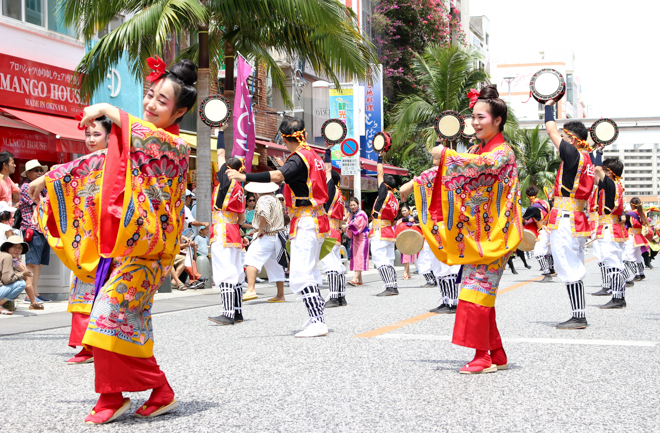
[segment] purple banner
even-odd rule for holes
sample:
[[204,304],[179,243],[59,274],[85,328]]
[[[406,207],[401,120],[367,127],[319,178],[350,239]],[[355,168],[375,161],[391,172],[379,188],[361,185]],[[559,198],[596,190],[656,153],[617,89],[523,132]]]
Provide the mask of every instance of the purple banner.
[[233,156],[241,158],[244,158],[244,164],[247,172],[251,172],[252,163],[255,147],[255,131],[254,116],[251,107],[251,96],[247,84],[247,79],[252,73],[252,67],[244,60],[242,56],[238,56],[237,75],[237,85],[233,115],[233,125],[234,137]]

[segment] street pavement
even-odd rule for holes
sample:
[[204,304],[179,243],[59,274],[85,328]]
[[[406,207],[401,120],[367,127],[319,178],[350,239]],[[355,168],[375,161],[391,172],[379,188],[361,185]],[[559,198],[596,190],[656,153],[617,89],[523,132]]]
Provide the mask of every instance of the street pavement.
[[[382,289],[377,272],[368,271],[365,286],[347,288],[348,306],[325,310],[330,335],[311,339],[293,338],[308,317],[302,301],[289,293],[286,303],[272,304],[265,301],[275,293],[272,285],[263,284],[256,286],[261,298],[244,304],[245,322],[231,326],[214,325],[206,317],[220,314],[219,295],[208,291],[156,297],[154,309],[155,355],[182,405],[173,413],[152,419],[136,419],[131,414],[149,397],[147,392],[125,394],[133,400],[133,410],[107,426],[86,426],[82,420],[95,404],[93,364],[70,366],[65,362],[75,351],[67,346],[69,328],[65,326],[67,313],[43,314],[36,318],[11,318],[0,320],[0,408],[0,431],[5,432],[373,432],[483,431],[510,432],[660,432],[660,361],[660,315],[656,280],[660,270],[647,270],[647,279],[627,290],[628,307],[621,310],[598,310],[609,298],[587,296],[587,330],[556,330],[554,325],[571,317],[570,303],[563,283],[538,284],[538,264],[532,259],[532,269],[526,270],[517,258],[518,276],[505,271],[497,302],[498,323],[511,369],[483,375],[460,375],[457,371],[474,356],[473,350],[450,344],[454,316],[426,314],[438,304],[439,292],[437,288],[420,288],[424,277],[415,274],[412,280],[399,279],[399,296],[380,298],[374,296]],[[587,294],[599,290],[600,270],[589,252],[586,283]],[[22,334],[20,328],[30,320],[41,320]]]

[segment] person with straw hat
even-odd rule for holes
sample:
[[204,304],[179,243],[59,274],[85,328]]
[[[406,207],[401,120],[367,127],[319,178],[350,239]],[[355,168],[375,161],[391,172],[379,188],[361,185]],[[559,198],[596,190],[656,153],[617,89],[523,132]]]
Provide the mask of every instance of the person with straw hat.
[[10,236],[0,247],[0,273],[1,271],[0,281],[2,284],[0,287],[0,314],[5,315],[11,315],[13,312],[1,306],[8,301],[16,299],[21,292],[26,288],[28,278],[32,276],[31,272],[27,271],[23,272],[19,270],[20,262],[20,256],[29,252],[29,245],[18,236]]
[[258,272],[264,267],[268,275],[269,283],[275,283],[277,287],[277,295],[267,302],[284,302],[284,286],[285,276],[284,269],[278,261],[278,257],[283,248],[286,249],[286,236],[283,236],[284,226],[283,208],[278,202],[273,193],[279,189],[278,185],[272,182],[268,183],[259,183],[253,182],[245,185],[245,190],[256,195],[257,202],[255,209],[255,213],[252,224],[256,231],[253,235],[253,239],[246,253],[244,263],[248,286],[245,296],[245,300],[252,300],[257,298],[255,287]]
[[[50,302],[50,300],[39,295],[38,287],[41,271],[41,266],[49,266],[51,249],[42,231],[36,222],[34,216],[34,212],[37,205],[30,196],[29,191],[29,183],[36,179],[48,170],[47,166],[41,164],[38,160],[34,159],[27,162],[21,176],[27,179],[20,187],[20,197],[18,206],[21,212],[21,221],[20,228],[30,248],[29,252],[25,258],[27,269],[33,274],[32,285],[37,300],[44,302]],[[42,198],[47,194],[44,188],[40,194]]]

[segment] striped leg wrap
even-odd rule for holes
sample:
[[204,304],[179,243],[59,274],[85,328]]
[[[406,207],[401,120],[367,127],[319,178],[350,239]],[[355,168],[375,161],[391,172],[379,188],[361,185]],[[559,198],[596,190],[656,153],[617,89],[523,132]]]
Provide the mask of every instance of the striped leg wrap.
[[242,286],[240,285],[235,285],[234,288],[235,294],[234,307],[235,313],[242,314]]
[[235,310],[235,299],[236,293],[233,284],[227,283],[221,283],[220,286],[221,292],[220,292],[223,305],[223,310],[222,315],[229,318],[233,319]]
[[[328,280],[329,292],[329,296],[331,299],[335,299],[341,296],[340,294],[341,288],[341,278],[343,275],[336,271],[330,271],[326,273]],[[345,277],[344,280],[345,283]]]
[[634,262],[626,261],[624,261],[624,265],[626,277],[626,281],[629,282],[633,281],[636,275],[636,270],[637,272],[636,266]]
[[549,269],[554,269],[554,260],[552,254],[547,254],[546,256],[548,263]]
[[436,278],[433,272],[431,271],[425,274],[424,275],[425,278],[427,283],[432,284],[436,284]]
[[642,276],[646,276],[644,274],[644,263],[642,262],[638,262],[636,263],[638,274],[638,275]]
[[535,257],[539,263],[542,275],[546,275],[550,273],[550,268],[549,263],[547,257],[547,255],[543,255],[541,256],[537,256]]
[[443,278],[444,285],[446,286],[447,296],[442,298],[444,303],[450,306],[456,306],[458,302],[458,293],[459,295],[458,285],[456,284],[457,274],[452,274]]
[[607,268],[603,262],[598,262],[601,272],[602,284],[602,288],[605,288],[609,289],[611,287],[610,282],[610,278],[609,269],[611,268]]
[[626,282],[622,271],[618,269],[614,268],[607,268],[608,278],[611,285],[612,293],[613,298],[618,299],[625,299],[625,288]]
[[378,268],[382,280],[383,280],[385,288],[397,288],[396,273],[394,266],[384,265]]
[[301,290],[300,294],[307,309],[311,323],[325,323],[324,316],[324,310],[325,302],[321,296],[318,286],[308,286]]
[[346,291],[346,278],[345,274],[341,273],[339,275],[339,296],[341,297],[345,297]]
[[585,298],[584,286],[582,280],[574,283],[569,283],[566,285],[570,300],[573,314],[573,317],[578,318],[585,318],[586,316],[585,307],[586,303]]

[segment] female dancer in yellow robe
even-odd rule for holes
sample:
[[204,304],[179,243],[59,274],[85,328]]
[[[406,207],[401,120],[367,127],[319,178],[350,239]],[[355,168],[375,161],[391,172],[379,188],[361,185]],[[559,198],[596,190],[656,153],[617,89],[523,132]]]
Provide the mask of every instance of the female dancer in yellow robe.
[[[49,197],[40,205],[40,223],[47,235],[59,239],[60,247],[54,250],[81,281],[95,283],[95,301],[82,343],[93,348],[96,390],[101,395],[94,409],[85,419],[85,423],[96,424],[112,421],[131,408],[130,399],[123,397],[122,392],[135,392],[153,389],[150,398],[134,414],[139,417],[157,416],[174,409],[178,404],[173,391],[153,356],[153,333],[150,310],[155,293],[170,270],[184,224],[183,197],[185,192],[190,148],[178,135],[178,123],[196,100],[196,67],[190,60],[182,60],[167,71],[162,59],[148,59],[153,72],[147,78],[152,84],[143,101],[143,121],[107,104],[98,104],[85,108],[81,126],[92,126],[97,118],[104,115],[113,121],[113,130],[107,150],[100,154],[92,154],[63,165],[29,185],[33,198],[46,186]],[[116,267],[110,272],[110,265],[114,260]],[[97,206],[87,206],[92,200]]]

